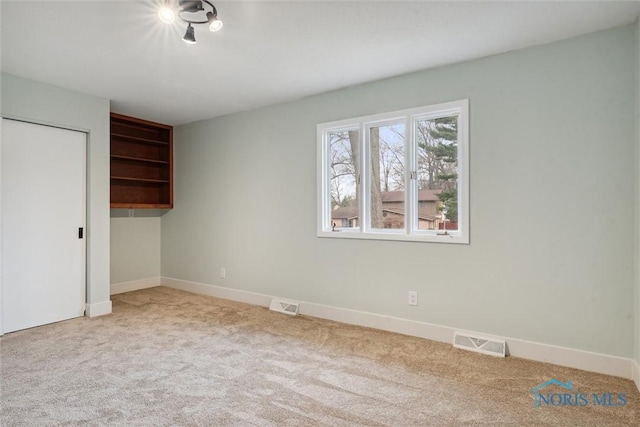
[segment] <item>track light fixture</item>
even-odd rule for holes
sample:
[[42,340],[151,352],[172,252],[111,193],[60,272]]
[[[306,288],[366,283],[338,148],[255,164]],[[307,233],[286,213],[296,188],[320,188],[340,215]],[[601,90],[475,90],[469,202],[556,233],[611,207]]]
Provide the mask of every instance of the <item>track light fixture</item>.
[[178,12],[172,5],[175,1],[167,0],[161,8],[158,13],[160,20],[169,24],[174,22],[176,15],[184,22],[188,24],[186,32],[182,40],[189,44],[196,44],[194,27],[191,24],[204,24],[208,25],[209,30],[213,32],[219,31],[223,25],[222,21],[217,17],[217,10],[213,4],[207,0],[178,0]]
[[194,29],[191,24],[192,23],[189,23],[185,34],[183,38],[183,42],[190,44],[195,44],[196,43]]

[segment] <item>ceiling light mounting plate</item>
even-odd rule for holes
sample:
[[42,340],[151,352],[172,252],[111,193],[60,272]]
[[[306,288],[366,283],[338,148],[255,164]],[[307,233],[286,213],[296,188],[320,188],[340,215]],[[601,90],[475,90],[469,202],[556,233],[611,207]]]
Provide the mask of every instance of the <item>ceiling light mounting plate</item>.
[[[208,25],[210,31],[215,32],[220,30],[223,25],[222,21],[218,19],[216,7],[208,0],[178,0],[179,9],[177,16],[184,22],[188,24],[186,32],[183,41],[190,44],[196,44],[193,25],[204,24]],[[176,14],[174,9],[169,6],[172,0],[165,0],[165,5],[160,9],[159,16],[162,21],[169,24],[173,22],[173,19]]]
[[[212,14],[217,17],[217,11],[214,5],[209,0],[180,0],[179,3],[181,10],[178,15],[179,15],[180,19],[187,23],[194,24],[208,24],[209,22],[208,15]],[[211,10],[203,17],[201,13],[205,11],[204,3],[210,6]]]

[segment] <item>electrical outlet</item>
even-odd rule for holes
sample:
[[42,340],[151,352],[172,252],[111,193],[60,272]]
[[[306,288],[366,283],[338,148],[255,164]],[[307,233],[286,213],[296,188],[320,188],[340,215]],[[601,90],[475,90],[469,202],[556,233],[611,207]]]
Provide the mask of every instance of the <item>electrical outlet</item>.
[[418,304],[418,292],[416,291],[409,291],[408,298],[408,304],[410,305],[417,306]]
[[128,217],[133,218],[135,215],[135,211],[132,209],[128,209]]
[[226,268],[222,267],[220,269],[220,278],[226,278]]

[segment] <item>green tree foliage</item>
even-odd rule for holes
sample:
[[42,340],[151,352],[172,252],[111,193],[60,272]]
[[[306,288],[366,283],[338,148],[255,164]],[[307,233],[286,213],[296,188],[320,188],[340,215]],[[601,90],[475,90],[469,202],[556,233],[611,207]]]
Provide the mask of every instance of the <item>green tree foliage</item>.
[[440,190],[438,196],[443,205],[441,209],[446,209],[448,220],[456,221],[458,217],[458,208],[457,181],[458,177],[457,166],[458,141],[457,116],[451,116],[420,121],[417,130],[419,153],[419,187],[427,189]]

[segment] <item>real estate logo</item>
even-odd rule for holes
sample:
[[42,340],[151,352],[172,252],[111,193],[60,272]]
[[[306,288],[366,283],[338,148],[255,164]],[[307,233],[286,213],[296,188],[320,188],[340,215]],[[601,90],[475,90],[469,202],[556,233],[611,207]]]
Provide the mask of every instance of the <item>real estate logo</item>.
[[[594,393],[590,395],[587,393],[581,393],[574,389],[570,380],[564,383],[555,379],[551,379],[529,390],[534,395],[534,408],[538,408],[542,406],[547,406],[557,407],[562,406],[581,407],[592,406],[615,407],[624,407],[627,403],[626,393],[614,393],[610,392]],[[556,385],[563,389],[561,392],[545,392],[542,390],[552,385]]]

